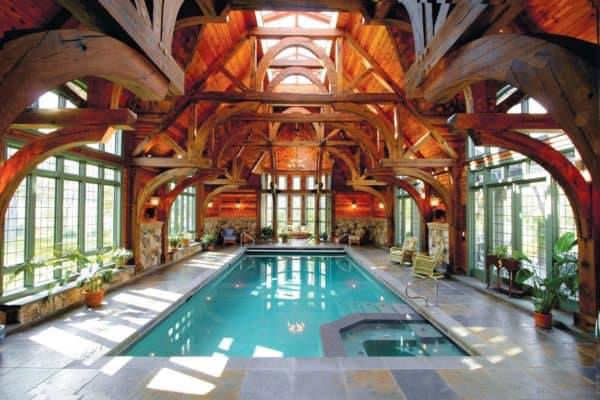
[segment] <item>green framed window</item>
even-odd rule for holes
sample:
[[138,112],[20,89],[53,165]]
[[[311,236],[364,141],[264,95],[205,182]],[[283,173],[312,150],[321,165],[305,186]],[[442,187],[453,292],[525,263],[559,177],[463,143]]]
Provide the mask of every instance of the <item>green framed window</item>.
[[[17,297],[43,290],[47,285],[60,276],[55,267],[47,266],[36,267],[33,271],[26,271],[10,278],[10,272],[29,260],[53,258],[56,250],[78,249],[88,254],[94,254],[120,244],[121,194],[121,172],[118,167],[83,158],[75,158],[65,155],[59,155],[43,161],[19,186],[12,198],[6,214],[2,260],[3,283],[1,288],[3,297]],[[6,157],[9,158],[18,151],[19,144],[10,142],[6,148]],[[77,270],[77,265],[65,263],[63,267]]]
[[397,212],[396,225],[396,241],[397,245],[401,245],[407,236],[416,237],[420,243],[421,218],[416,202],[409,196],[407,192],[401,189],[398,189],[397,194],[397,201],[396,208]]
[[[172,205],[169,217],[169,236],[185,233],[195,233],[196,229],[196,188],[192,186],[189,186],[178,195]],[[170,189],[172,190],[176,185],[176,183],[170,183]]]

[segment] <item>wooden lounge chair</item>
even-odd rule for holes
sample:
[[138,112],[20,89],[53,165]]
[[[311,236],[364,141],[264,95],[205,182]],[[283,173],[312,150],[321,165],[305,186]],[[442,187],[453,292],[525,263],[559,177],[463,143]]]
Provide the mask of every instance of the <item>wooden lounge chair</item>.
[[400,263],[408,262],[412,262],[414,257],[416,253],[417,245],[417,238],[415,237],[407,236],[404,241],[402,247],[390,247],[390,261]]
[[435,268],[439,266],[443,261],[443,250],[440,246],[433,256],[429,256],[422,254],[418,254],[414,257],[413,266],[413,270],[412,275],[416,277],[423,278],[434,278],[439,279],[444,277],[444,273],[436,271]]

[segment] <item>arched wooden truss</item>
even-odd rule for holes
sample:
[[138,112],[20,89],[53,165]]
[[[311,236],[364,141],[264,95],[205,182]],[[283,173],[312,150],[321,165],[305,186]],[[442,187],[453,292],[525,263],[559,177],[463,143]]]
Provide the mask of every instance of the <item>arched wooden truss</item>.
[[255,121],[243,125],[237,128],[231,132],[229,132],[225,140],[220,146],[216,160],[215,167],[219,167],[224,160],[225,156],[232,145],[239,142],[243,139],[245,135],[251,131],[263,134],[266,140],[268,135],[260,130],[265,127],[265,122],[259,121]]
[[65,128],[44,136],[31,142],[20,149],[0,167],[0,218],[4,218],[7,209],[14,193],[22,181],[39,163],[52,156],[66,150],[88,144],[106,141],[111,138],[115,131],[115,129],[105,126],[81,126],[77,127]]
[[255,112],[261,103],[256,102],[243,102],[230,107],[223,108],[207,118],[197,131],[197,135],[192,146],[192,156],[197,157],[201,157],[204,151],[209,135],[215,126],[226,121],[232,117],[247,112]]
[[57,30],[36,33],[24,36],[6,43],[0,53],[0,104],[4,104],[0,111],[0,133],[4,132],[15,118],[27,107],[45,92],[73,79],[89,76],[98,76],[117,83],[130,90],[141,98],[149,100],[162,100],[168,91],[169,83],[156,68],[135,50],[114,38],[92,31],[70,30]]
[[439,102],[448,100],[458,92],[473,83],[490,79],[509,83],[531,96],[541,103],[563,128],[574,144],[591,174],[595,185],[600,186],[600,113],[598,106],[598,82],[599,70],[565,48],[541,39],[522,35],[504,34],[487,36],[469,43],[444,58],[432,72],[423,87],[424,98],[429,101]]
[[262,91],[263,82],[267,70],[277,55],[287,48],[294,47],[302,47],[313,53],[322,64],[326,70],[330,85],[330,87],[335,88],[337,80],[336,70],[334,64],[321,47],[315,44],[310,38],[300,37],[288,37],[281,40],[274,46],[270,48],[262,58],[256,69],[256,82],[257,86],[256,90]]
[[591,197],[590,184],[586,182],[579,170],[561,153],[545,143],[520,133],[511,131],[499,132],[492,132],[481,131],[469,133],[476,145],[494,146],[513,150],[524,155],[538,163],[547,170],[562,188],[574,212],[578,237],[583,238],[589,238],[592,231],[591,212]]
[[454,222],[453,205],[451,193],[453,190],[452,188],[448,189],[437,180],[433,176],[426,172],[417,168],[411,168],[400,167],[392,169],[386,169],[366,170],[365,175],[374,177],[377,179],[384,179],[384,177],[409,176],[420,180],[432,187],[440,196],[446,207],[446,220],[451,226]]
[[378,159],[379,159],[377,150],[375,146],[368,136],[360,128],[355,125],[348,123],[332,123],[328,125],[336,129],[330,134],[337,133],[335,131],[343,130],[357,143],[365,153],[370,161],[371,165],[370,167],[373,168],[377,167]]
[[335,156],[347,165],[350,171],[352,180],[356,180],[360,174],[356,166],[349,156],[344,153],[338,149],[334,147],[330,146],[325,146],[324,150],[331,155]]
[[383,134],[385,144],[389,154],[390,158],[394,158],[396,154],[396,149],[394,137],[394,129],[391,123],[382,115],[377,115],[372,112],[365,106],[348,103],[334,103],[334,109],[339,112],[348,112],[363,117]]
[[297,75],[303,76],[310,80],[312,84],[318,88],[320,93],[327,93],[328,91],[327,87],[321,82],[309,68],[303,67],[288,67],[283,70],[274,77],[272,81],[270,81],[265,91],[268,92],[273,92],[276,87],[286,78],[290,76]]

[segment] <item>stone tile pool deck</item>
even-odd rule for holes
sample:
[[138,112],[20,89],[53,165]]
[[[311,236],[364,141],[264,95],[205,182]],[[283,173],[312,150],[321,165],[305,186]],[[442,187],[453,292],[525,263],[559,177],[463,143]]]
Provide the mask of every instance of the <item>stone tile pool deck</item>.
[[[409,302],[420,312],[477,355],[468,357],[396,358],[269,358],[145,357],[111,356],[129,338],[135,336],[155,318],[188,297],[188,293],[241,253],[239,248],[230,247],[202,253],[143,277],[134,283],[107,294],[104,306],[96,310],[79,307],[31,328],[8,336],[0,345],[0,399],[181,399],[194,398],[217,399],[496,399],[592,399],[600,397],[596,384],[596,342],[591,338],[556,329],[549,331],[534,328],[532,315],[494,297],[486,295],[458,281],[445,280],[440,283],[438,307],[425,307],[422,300]],[[411,277],[409,268],[389,263],[386,250],[370,247],[354,247],[348,251],[372,272],[401,294]],[[428,284],[414,289],[417,293],[430,296],[434,289]]]

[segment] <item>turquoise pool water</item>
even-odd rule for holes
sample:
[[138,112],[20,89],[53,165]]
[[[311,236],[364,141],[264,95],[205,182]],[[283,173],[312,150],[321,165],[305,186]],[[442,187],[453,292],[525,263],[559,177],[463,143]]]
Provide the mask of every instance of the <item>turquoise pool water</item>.
[[204,356],[223,355],[229,357],[317,357],[322,355],[319,327],[351,313],[378,312],[394,312],[393,305],[402,301],[383,285],[377,282],[352,260],[345,256],[314,255],[275,255],[245,256],[222,273],[213,281],[199,291],[128,349],[124,354],[136,356]]

